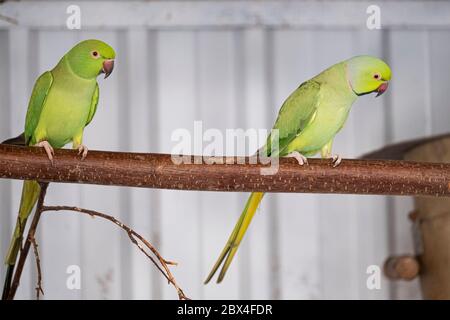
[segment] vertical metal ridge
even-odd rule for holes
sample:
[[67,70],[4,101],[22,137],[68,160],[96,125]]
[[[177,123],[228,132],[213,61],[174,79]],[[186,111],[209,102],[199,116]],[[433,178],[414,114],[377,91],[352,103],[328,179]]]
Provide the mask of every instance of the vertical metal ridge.
[[[392,103],[392,99],[389,94],[384,100],[384,105],[385,113],[384,111],[385,119],[385,125],[386,123],[385,132],[385,140],[386,144],[391,143],[394,137],[393,126],[394,126],[393,122]],[[391,29],[384,29],[380,32],[382,32],[381,41],[382,55],[382,59],[389,62],[391,59]]]
[[432,109],[431,86],[431,78],[432,80],[431,73],[432,72],[431,65],[432,63],[430,49],[431,51],[430,30],[424,30],[422,35],[424,44],[423,46],[425,62],[424,74],[425,86],[424,94],[425,106],[424,105],[425,113],[425,134],[429,136],[433,133],[432,123]]
[[[235,119],[236,127],[246,130],[248,124],[245,109],[247,106],[245,106],[247,89],[247,74],[245,56],[245,31],[241,27],[233,31],[234,61],[234,72],[233,76],[234,82],[234,95],[235,101],[234,105],[235,111]],[[242,245],[239,261],[239,285],[238,292],[240,299],[251,299],[252,293],[251,284],[252,280],[250,276],[251,272],[250,242],[251,232],[246,235],[246,240]],[[238,194],[237,196],[238,202],[244,206],[245,202],[246,194]]]
[[[130,78],[129,65],[129,56],[128,52],[129,46],[129,33],[125,30],[119,30],[117,34],[118,46],[118,51],[123,58],[121,60],[121,72],[118,73],[118,81],[122,90],[118,91],[119,113],[119,122],[116,127],[120,128],[119,145],[119,150],[130,150],[131,121],[130,112],[128,108],[130,97],[130,87],[129,83]],[[131,257],[132,251],[129,241],[124,237],[120,237],[120,274],[121,290],[120,294],[122,299],[131,299],[133,294],[132,277],[132,265],[133,261]],[[119,188],[120,219],[126,223],[131,223],[131,190],[128,188]]]
[[[192,31],[194,34],[194,90],[194,113],[194,119],[200,119],[201,113],[200,96],[201,92],[200,83],[200,49],[200,33],[198,29]],[[199,227],[199,231],[197,235],[199,256],[198,257],[200,269],[199,272],[203,281],[203,277],[206,276],[205,272],[207,272],[207,262],[204,258],[204,248],[205,248],[203,244],[205,240],[204,234],[202,230],[204,230],[203,209],[202,211],[203,205],[202,197],[197,194],[196,201],[196,207],[198,211],[197,222]],[[205,299],[205,284],[204,286],[201,280],[199,283],[200,288],[199,291],[199,299]]]
[[[387,236],[388,252],[394,252],[396,247],[395,231],[397,226],[394,215],[395,213],[395,205],[393,197],[387,197],[386,203],[387,227]],[[385,132],[385,144],[393,143],[394,134],[393,130],[394,122],[393,124],[392,99],[389,94],[384,100]],[[382,32],[381,46],[382,50],[382,58],[386,61],[390,61],[391,55],[391,29],[384,29]],[[391,281],[389,283],[389,299],[396,299],[397,295],[397,285]]]
[[[159,150],[159,139],[160,135],[159,118],[158,73],[159,60],[158,53],[158,31],[154,30],[147,30],[147,51],[149,56],[147,73],[148,75],[148,103],[152,111],[149,123],[152,133],[149,143],[150,150],[155,151]],[[160,212],[161,208],[161,201],[160,196],[161,192],[158,190],[148,190],[151,204],[150,215],[151,227],[150,236],[155,247],[160,249],[162,246],[161,225],[161,216]],[[151,279],[151,289],[152,299],[162,299],[161,275],[157,271],[153,271]]]
[[[270,271],[269,275],[270,291],[269,295],[270,299],[280,299],[281,297],[280,273],[279,256],[279,227],[278,216],[276,213],[278,205],[278,197],[275,195],[271,195],[269,206],[269,233],[273,236],[268,240],[269,254],[269,259]],[[265,63],[266,100],[268,104],[266,111],[268,113],[266,118],[268,123],[266,128],[271,128],[271,121],[273,117],[273,111],[275,107],[274,80],[274,54],[274,29],[268,28],[265,35],[265,50],[266,54],[265,59]]]
[[[10,118],[11,111],[10,110],[11,101],[10,92],[10,74],[11,70],[10,57],[10,48],[9,41],[10,39],[9,30],[0,30],[0,41],[3,45],[0,46],[0,55],[1,59],[0,68],[0,91],[1,103],[4,107],[1,108],[3,116],[0,119],[0,141],[1,141],[14,135],[11,131]],[[13,222],[11,214],[12,210],[12,184],[10,180],[3,180],[0,185],[0,205],[4,214],[2,214],[2,222],[0,225],[0,259],[1,263],[0,272],[0,283],[3,284],[4,279],[5,265],[3,262],[4,257],[6,254],[12,233],[12,228]]]

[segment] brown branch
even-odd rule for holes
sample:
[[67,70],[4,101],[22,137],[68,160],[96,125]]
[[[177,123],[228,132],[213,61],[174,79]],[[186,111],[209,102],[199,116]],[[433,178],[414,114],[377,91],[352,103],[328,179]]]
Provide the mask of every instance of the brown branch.
[[[180,300],[188,300],[183,291],[178,285],[174,277],[170,271],[168,265],[175,265],[177,263],[164,259],[161,255],[151,243],[131,228],[112,216],[97,211],[71,206],[43,206],[42,211],[70,211],[87,214],[93,217],[99,217],[111,221],[126,232],[133,244],[135,244],[139,249],[142,252],[148,257],[168,281],[168,282],[174,286],[177,291]],[[144,244],[157,258],[160,264],[160,266],[153,258],[136,239],[136,238]]]
[[40,148],[0,145],[0,178],[36,180],[50,182],[62,182],[185,190],[222,191],[239,191],[323,193],[401,195],[411,195],[450,196],[450,164],[376,160],[350,160],[344,159],[339,167],[333,168],[329,160],[312,159],[309,166],[299,166],[295,159],[281,159],[278,173],[271,175],[262,175],[260,170],[268,165],[248,164],[250,158],[215,158],[235,161],[244,159],[247,164],[193,164],[193,158],[188,156],[192,164],[176,164],[171,160],[172,155],[91,151],[84,161],[80,161],[76,151],[68,150],[56,150],[54,165],[50,165],[44,151]]
[[36,293],[36,299],[39,300],[40,298],[40,294],[44,295],[44,292],[42,286],[42,272],[41,268],[40,259],[38,248],[38,245],[35,238],[31,238],[30,240],[33,247],[37,271],[37,278],[38,276],[37,282],[36,289],[35,287]]
[[27,238],[23,247],[20,252],[19,258],[16,269],[14,273],[13,280],[8,296],[8,300],[13,300],[16,292],[19,285],[24,266],[30,247],[32,241],[35,237],[36,230],[41,216],[45,197],[48,186],[48,183],[44,183],[40,182],[41,189],[35,212],[32,222],[29,229]]

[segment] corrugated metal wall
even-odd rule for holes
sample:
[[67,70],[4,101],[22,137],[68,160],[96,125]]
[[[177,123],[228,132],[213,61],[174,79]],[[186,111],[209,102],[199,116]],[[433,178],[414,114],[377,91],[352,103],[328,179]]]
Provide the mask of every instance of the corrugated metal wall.
[[[85,132],[85,142],[91,149],[152,152],[170,152],[174,144],[170,139],[172,131],[178,128],[193,130],[194,120],[203,120],[203,128],[270,128],[285,97],[302,82],[333,63],[357,54],[370,54],[383,57],[391,64],[394,74],[389,92],[376,100],[372,95],[363,97],[355,104],[347,124],[336,140],[334,149],[345,157],[354,157],[392,142],[448,131],[450,112],[448,104],[448,85],[450,81],[450,31],[400,28],[393,30],[369,31],[363,28],[335,30],[260,27],[235,28],[158,29],[134,28],[109,31],[89,30],[71,31],[13,27],[0,30],[0,140],[21,133],[32,84],[39,74],[51,68],[68,49],[81,39],[98,38],[110,43],[117,50],[117,64],[113,75],[105,81],[100,79],[100,102],[95,119]],[[417,282],[392,284],[383,279],[381,290],[369,290],[366,286],[368,265],[381,265],[388,254],[412,253],[410,226],[407,215],[412,205],[410,199],[368,196],[281,194],[266,196],[224,284],[203,286],[202,282],[226,240],[245,202],[246,194],[169,191],[79,185],[51,184],[46,203],[75,205],[107,212],[123,220],[149,239],[166,258],[180,263],[173,269],[179,283],[191,298],[302,298],[348,298],[375,299],[419,297]],[[176,293],[120,230],[110,223],[68,213],[45,213],[38,231],[44,277],[45,298],[126,298],[176,298]],[[21,182],[0,180],[0,256],[4,256],[19,202]],[[18,294],[19,298],[34,298],[35,276],[33,260],[29,258]],[[67,290],[66,284],[68,265],[80,265],[82,274],[82,290]]]

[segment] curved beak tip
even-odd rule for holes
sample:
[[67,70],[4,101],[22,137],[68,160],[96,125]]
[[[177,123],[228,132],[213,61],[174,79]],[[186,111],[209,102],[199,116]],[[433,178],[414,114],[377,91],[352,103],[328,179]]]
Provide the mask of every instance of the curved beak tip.
[[376,97],[380,96],[381,95],[387,90],[388,86],[388,82],[385,82],[383,83],[378,87],[376,91],[377,93]]
[[106,79],[112,72],[114,68],[114,60],[112,59],[108,60],[105,60],[103,63],[102,71],[105,75],[104,78]]

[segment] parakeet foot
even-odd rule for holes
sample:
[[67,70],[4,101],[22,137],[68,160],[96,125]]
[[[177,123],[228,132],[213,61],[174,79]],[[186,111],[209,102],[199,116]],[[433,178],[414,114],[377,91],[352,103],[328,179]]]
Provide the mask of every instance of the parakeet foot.
[[333,155],[329,158],[332,160],[333,167],[335,167],[339,166],[342,160],[341,156],[339,155]]
[[44,148],[51,163],[53,166],[53,157],[55,153],[53,147],[47,142],[49,141],[42,141],[36,144],[35,145],[35,146]]
[[287,155],[287,157],[292,157],[296,159],[301,166],[306,165],[304,164],[308,165],[308,161],[306,157],[300,153],[296,151],[293,152]]
[[77,148],[78,150],[78,155],[79,155],[83,156],[81,158],[82,162],[86,157],[88,153],[88,150],[87,146],[83,145],[81,145]]

